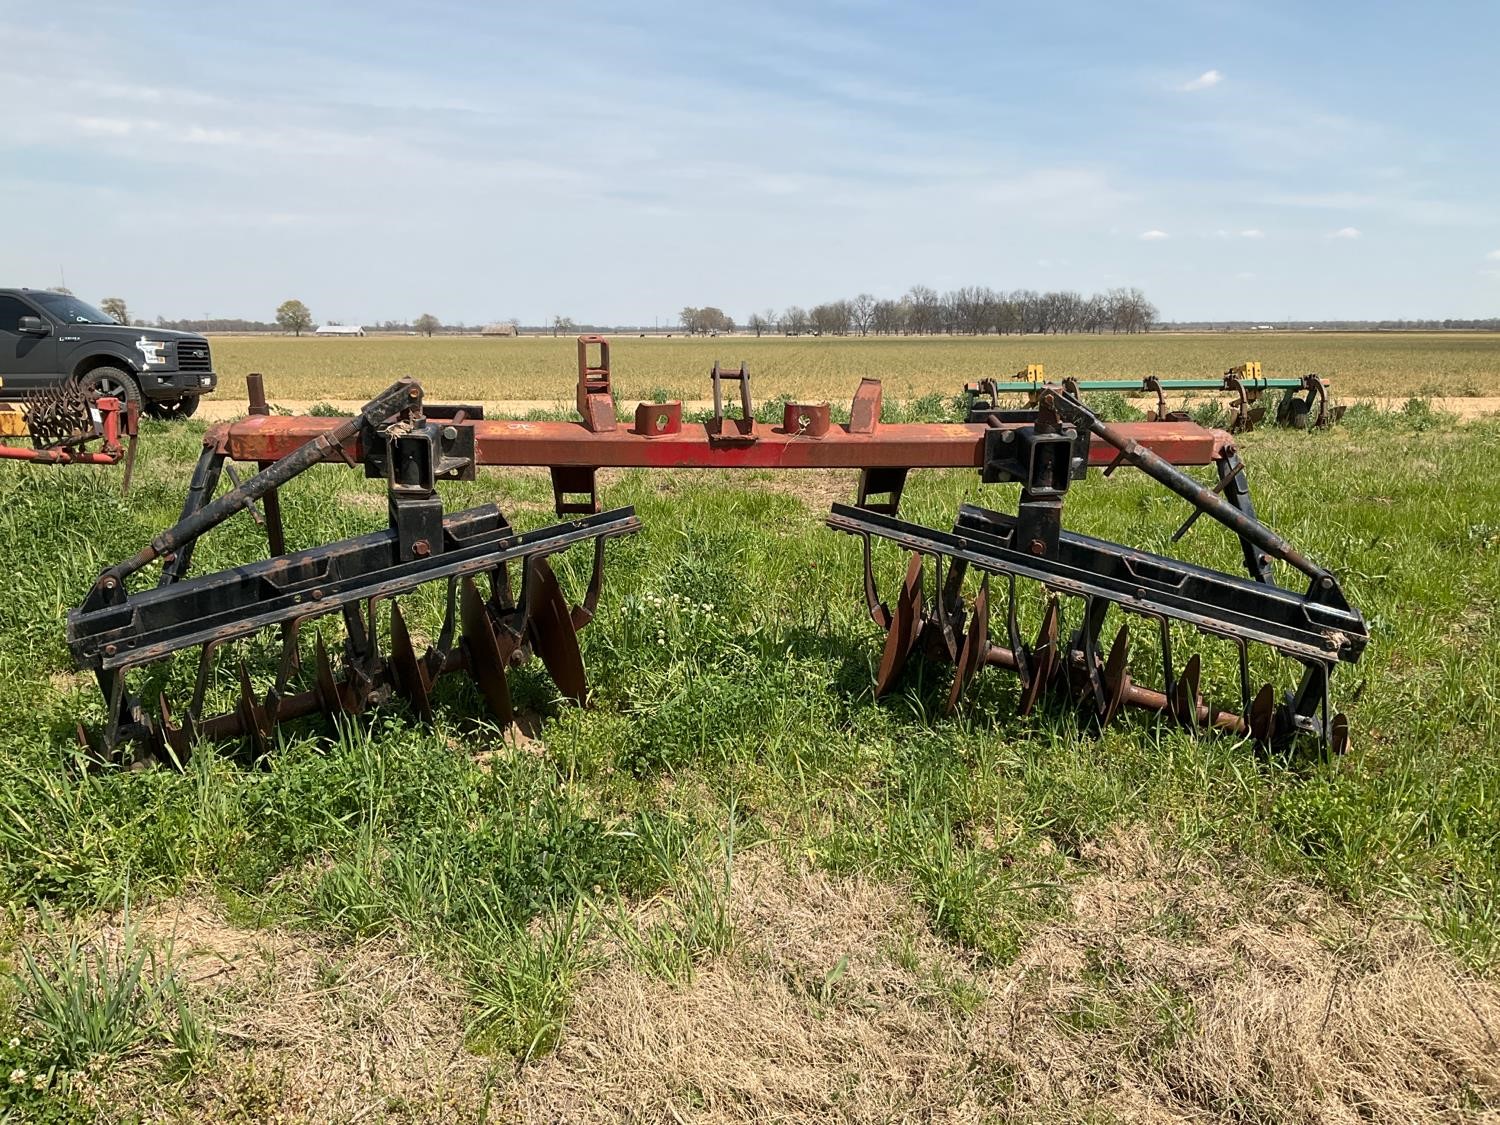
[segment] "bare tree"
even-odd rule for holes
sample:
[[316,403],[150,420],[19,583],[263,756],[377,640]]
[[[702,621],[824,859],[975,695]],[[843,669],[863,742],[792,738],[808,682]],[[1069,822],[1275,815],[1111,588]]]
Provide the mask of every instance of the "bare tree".
[[993,324],[993,307],[996,302],[996,295],[988,287],[972,286],[951,291],[945,302],[950,311],[953,330],[961,334],[977,335],[988,332]]
[[431,313],[423,313],[412,323],[415,330],[429,337],[433,335],[443,327],[440,320]]
[[940,309],[940,302],[936,291],[924,285],[913,285],[904,299],[911,306],[908,318],[908,331],[919,334],[931,334],[939,331],[941,322]]
[[554,316],[552,320],[553,335],[555,339],[560,333],[566,333],[573,334],[576,330],[576,326],[574,322],[571,318],[563,316]]
[[887,299],[877,301],[872,312],[872,330],[878,334],[891,335],[903,333],[907,330],[906,317],[906,308],[901,302]]
[[[1000,293],[986,286],[965,286],[940,294],[926,285],[915,285],[899,300],[877,299],[867,292],[850,299],[822,303],[808,310],[792,305],[779,315],[773,310],[751,315],[748,326],[759,335],[778,327],[785,335],[800,335],[811,330],[820,334],[874,333],[878,335],[954,333],[975,335],[996,334],[1048,334],[1107,331],[1133,333],[1151,331],[1160,314],[1139,288],[1123,288],[1086,296],[1071,290],[1040,292],[1024,288]],[[720,312],[715,309],[684,309],[684,324],[698,332],[712,331]]]
[[857,295],[849,304],[850,319],[853,329],[863,336],[867,335],[872,328],[876,301],[873,295],[866,292]]
[[312,327],[314,322],[312,315],[307,307],[301,300],[289,299],[281,304],[276,311],[275,320],[285,331],[292,331],[296,336],[300,336],[301,332]]
[[130,323],[125,299],[118,297],[105,297],[100,304],[100,309],[124,326]]

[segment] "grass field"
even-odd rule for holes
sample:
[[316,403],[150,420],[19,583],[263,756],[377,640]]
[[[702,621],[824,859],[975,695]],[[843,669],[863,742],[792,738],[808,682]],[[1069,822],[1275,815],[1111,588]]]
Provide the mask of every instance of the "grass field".
[[[933,392],[956,395],[965,379],[1012,374],[1029,363],[1043,363],[1051,377],[1217,376],[1245,360],[1260,360],[1267,375],[1296,377],[1315,371],[1333,380],[1336,393],[1357,397],[1500,396],[1500,334],[1401,334],[1239,333],[1088,337],[902,338],[613,338],[612,355],[617,397],[634,401],[660,393],[690,401],[708,398],[708,371],[716,359],[733,368],[745,359],[760,394],[846,401],[860,377],[882,378],[888,397],[912,398]],[[245,373],[265,373],[270,396],[303,401],[364,399],[398,375],[418,376],[434,400],[572,400],[576,372],[574,340],[567,338],[486,339],[474,337],[327,339],[272,337],[220,337],[213,342],[217,368],[224,378],[219,398],[243,400]]]
[[[1500,660],[1500,423],[1454,424],[1417,399],[1395,413],[1357,409],[1331,433],[1256,432],[1243,442],[1263,516],[1340,575],[1373,634],[1367,657],[1335,686],[1357,732],[1350,757],[1272,756],[1226,737],[1197,740],[1141,715],[1097,734],[1064,706],[1018,718],[1013,683],[990,672],[961,716],[943,718],[944,678],[916,675],[891,699],[871,698],[879,635],[863,613],[857,544],[820,526],[828,501],[853,487],[838,475],[621,474],[606,480],[606,504],[635,503],[646,530],[612,546],[600,615],[581,635],[596,702],[587,712],[560,705],[534,665],[513,677],[527,722],[511,737],[480,723],[473,688],[446,680],[431,727],[393,705],[341,728],[294,726],[258,768],[205,746],[184,771],[89,772],[74,760],[73,722],[100,720],[96,688],[70,668],[61,623],[102,565],[128,555],[175,518],[203,426],[148,424],[134,493],[122,501],[116,473],[0,466],[0,564],[11,578],[0,611],[0,883],[5,900],[0,1018],[0,1114],[26,1120],[399,1121],[1480,1121],[1500,1110]],[[622,342],[615,357],[624,395],[703,387],[706,360],[747,356],[771,391],[843,396],[859,374],[884,373],[892,393],[941,388],[1030,359],[1086,371],[1217,370],[1248,352],[1243,340],[1210,337],[1091,342]],[[276,394],[355,399],[405,370],[422,375],[435,399],[568,397],[571,345],[566,341],[222,341],[220,371],[265,370]],[[1379,354],[1364,338],[1313,338],[1308,362],[1282,337],[1253,341],[1278,372],[1310,367],[1417,388],[1446,372],[1497,389],[1494,339]],[[294,547],[374,529],[383,519],[381,493],[356,473],[329,466],[283,494]],[[1123,473],[1075,486],[1069,526],[1160,550],[1180,511]],[[545,475],[492,471],[445,494],[450,509],[493,498],[524,527],[550,519]],[[1014,496],[958,472],[915,475],[903,510],[941,526],[964,498],[1006,507]],[[242,516],[199,548],[198,573],[260,555],[261,534]],[[1201,526],[1180,546],[1185,555],[1230,569],[1237,548]],[[167,687],[184,695],[193,670],[186,659],[169,669]],[[249,651],[257,676],[275,659],[270,642]],[[413,612],[430,632],[438,608],[430,595]],[[232,663],[214,690],[229,699]]]

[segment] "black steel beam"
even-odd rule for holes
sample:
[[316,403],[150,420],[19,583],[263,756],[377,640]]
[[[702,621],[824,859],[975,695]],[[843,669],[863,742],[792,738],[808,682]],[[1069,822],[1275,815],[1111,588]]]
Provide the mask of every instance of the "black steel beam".
[[1363,618],[1338,598],[1332,604],[1283,589],[1072,532],[1060,534],[1056,559],[1014,548],[1016,517],[968,505],[962,507],[952,533],[836,503],[826,523],[835,530],[893,541],[905,550],[961,560],[982,571],[1031,579],[1062,594],[1103,599],[1129,612],[1181,621],[1214,635],[1266,645],[1291,658],[1323,664],[1357,661],[1369,639]]

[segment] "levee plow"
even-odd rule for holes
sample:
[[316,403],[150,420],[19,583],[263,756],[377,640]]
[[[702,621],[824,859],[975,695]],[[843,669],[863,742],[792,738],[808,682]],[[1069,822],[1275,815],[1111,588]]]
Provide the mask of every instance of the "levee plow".
[[[757,419],[748,369],[712,371],[712,414],[689,421],[680,402],[642,403],[622,419],[613,397],[607,340],[580,337],[576,421],[488,419],[477,406],[429,404],[416,381],[399,379],[350,418],[271,415],[258,377],[252,375],[248,418],[209,429],[178,521],[124,562],[105,568],[66,623],[69,650],[100,683],[106,721],[80,737],[103,758],[184,760],[199,741],[236,741],[260,755],[275,745],[277,724],[317,714],[352,715],[397,697],[426,717],[442,676],[467,674],[496,723],[512,721],[511,673],[535,656],[564,698],[585,704],[588,694],[579,638],[605,594],[607,543],[642,527],[632,508],[604,509],[595,478],[602,468],[849,469],[855,476],[852,503],[834,505],[826,524],[861,539],[868,610],[885,635],[874,678],[877,695],[895,690],[912,661],[952,666],[947,707],[959,708],[981,669],[1004,668],[1018,679],[1017,711],[1030,712],[1044,696],[1074,700],[1102,723],[1132,709],[1153,712],[1190,731],[1220,731],[1277,747],[1303,737],[1339,752],[1349,747],[1349,725],[1331,704],[1333,673],[1362,654],[1368,633],[1336,579],[1257,518],[1244,465],[1231,435],[1183,421],[1107,425],[1062,387],[1043,386],[1029,409],[978,409],[963,423],[883,423],[880,383],[862,380],[841,422],[824,402],[783,404],[777,418]],[[1182,508],[1180,538],[1199,521],[1235,538],[1245,568],[1240,576],[1091,536],[1065,527],[1064,504],[1077,481],[1119,471],[1142,474]],[[386,527],[368,534],[288,552],[281,492],[320,466],[350,467],[385,483]],[[449,513],[440,496],[447,481],[475,481],[480,467],[547,468],[557,521],[518,533],[494,503]],[[908,474],[921,469],[970,470],[988,486],[1017,485],[1013,511],[964,505],[950,527],[927,527],[900,517]],[[269,557],[222,570],[193,575],[194,549],[205,535],[249,510],[264,524]],[[1227,702],[1204,699],[1205,662],[1188,637],[1228,644],[1236,685]],[[195,650],[186,699],[143,698],[153,668]],[[400,601],[431,586],[441,617],[431,639],[419,647]],[[589,573],[580,600],[570,603],[551,562],[568,550],[582,551]],[[903,579],[887,601],[878,590],[876,552],[893,546],[908,557]],[[269,635],[279,642],[273,673],[252,674],[243,647]],[[1021,623],[1025,582],[1040,592],[1041,620],[1034,632]],[[1286,684],[1257,680],[1267,662],[1293,670]],[[1132,678],[1146,664],[1160,669],[1150,687]],[[240,484],[237,462],[257,470]],[[1206,483],[1185,470],[1213,469]]]

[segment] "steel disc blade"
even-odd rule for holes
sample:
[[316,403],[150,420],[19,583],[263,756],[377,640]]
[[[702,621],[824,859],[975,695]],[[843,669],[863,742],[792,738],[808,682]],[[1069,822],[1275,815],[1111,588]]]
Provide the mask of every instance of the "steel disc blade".
[[472,579],[466,576],[462,582],[460,598],[460,620],[463,646],[469,673],[477,685],[491,713],[502,726],[512,723],[513,713],[506,672],[506,660],[484,601]]
[[1173,712],[1177,722],[1187,730],[1196,732],[1199,724],[1199,715],[1201,700],[1199,689],[1201,678],[1201,662],[1199,654],[1193,653],[1174,687]]
[[923,617],[922,575],[923,561],[921,554],[914,554],[910,561],[895,605],[876,677],[875,696],[879,698],[891,691],[900,677],[919,634]]
[[545,559],[537,558],[531,564],[534,568],[533,598],[532,609],[527,625],[533,649],[564,696],[581,705],[587,702],[587,685],[577,633],[568,604],[553,570]]
[[1342,756],[1350,752],[1351,744],[1351,734],[1349,721],[1343,713],[1338,713],[1333,716],[1331,723],[1331,734],[1330,749],[1334,754]]
[[353,691],[336,679],[321,633],[315,636],[315,684],[320,704],[324,712],[332,717],[359,712],[361,708],[353,698]]
[[181,727],[175,723],[167,700],[164,694],[158,699],[159,723],[159,734],[174,756],[177,764],[182,765],[188,761],[196,733],[191,714]]
[[269,752],[271,739],[271,720],[265,708],[257,699],[245,663],[241,660],[239,667],[240,700],[237,708],[243,732],[247,735],[258,758]]
[[1059,606],[1054,597],[1049,602],[1030,661],[1032,672],[1030,680],[1023,685],[1017,708],[1018,714],[1025,715],[1030,713],[1051,679],[1057,658],[1057,643],[1059,623]]
[[946,709],[949,714],[954,712],[961,697],[979,670],[984,665],[990,646],[988,623],[989,584],[986,576],[975,599],[969,623],[956,665]]
[[1268,683],[1264,683],[1252,702],[1248,719],[1250,734],[1257,743],[1268,744],[1272,742],[1275,736],[1277,708],[1274,688]]
[[432,719],[432,709],[428,677],[414,650],[404,616],[396,602],[391,603],[391,661],[395,670],[398,689],[418,714],[425,719]]
[[1102,673],[1104,685],[1105,703],[1099,716],[1101,724],[1108,724],[1118,712],[1131,681],[1127,670],[1129,642],[1129,622],[1125,621],[1122,625],[1111,648]]

